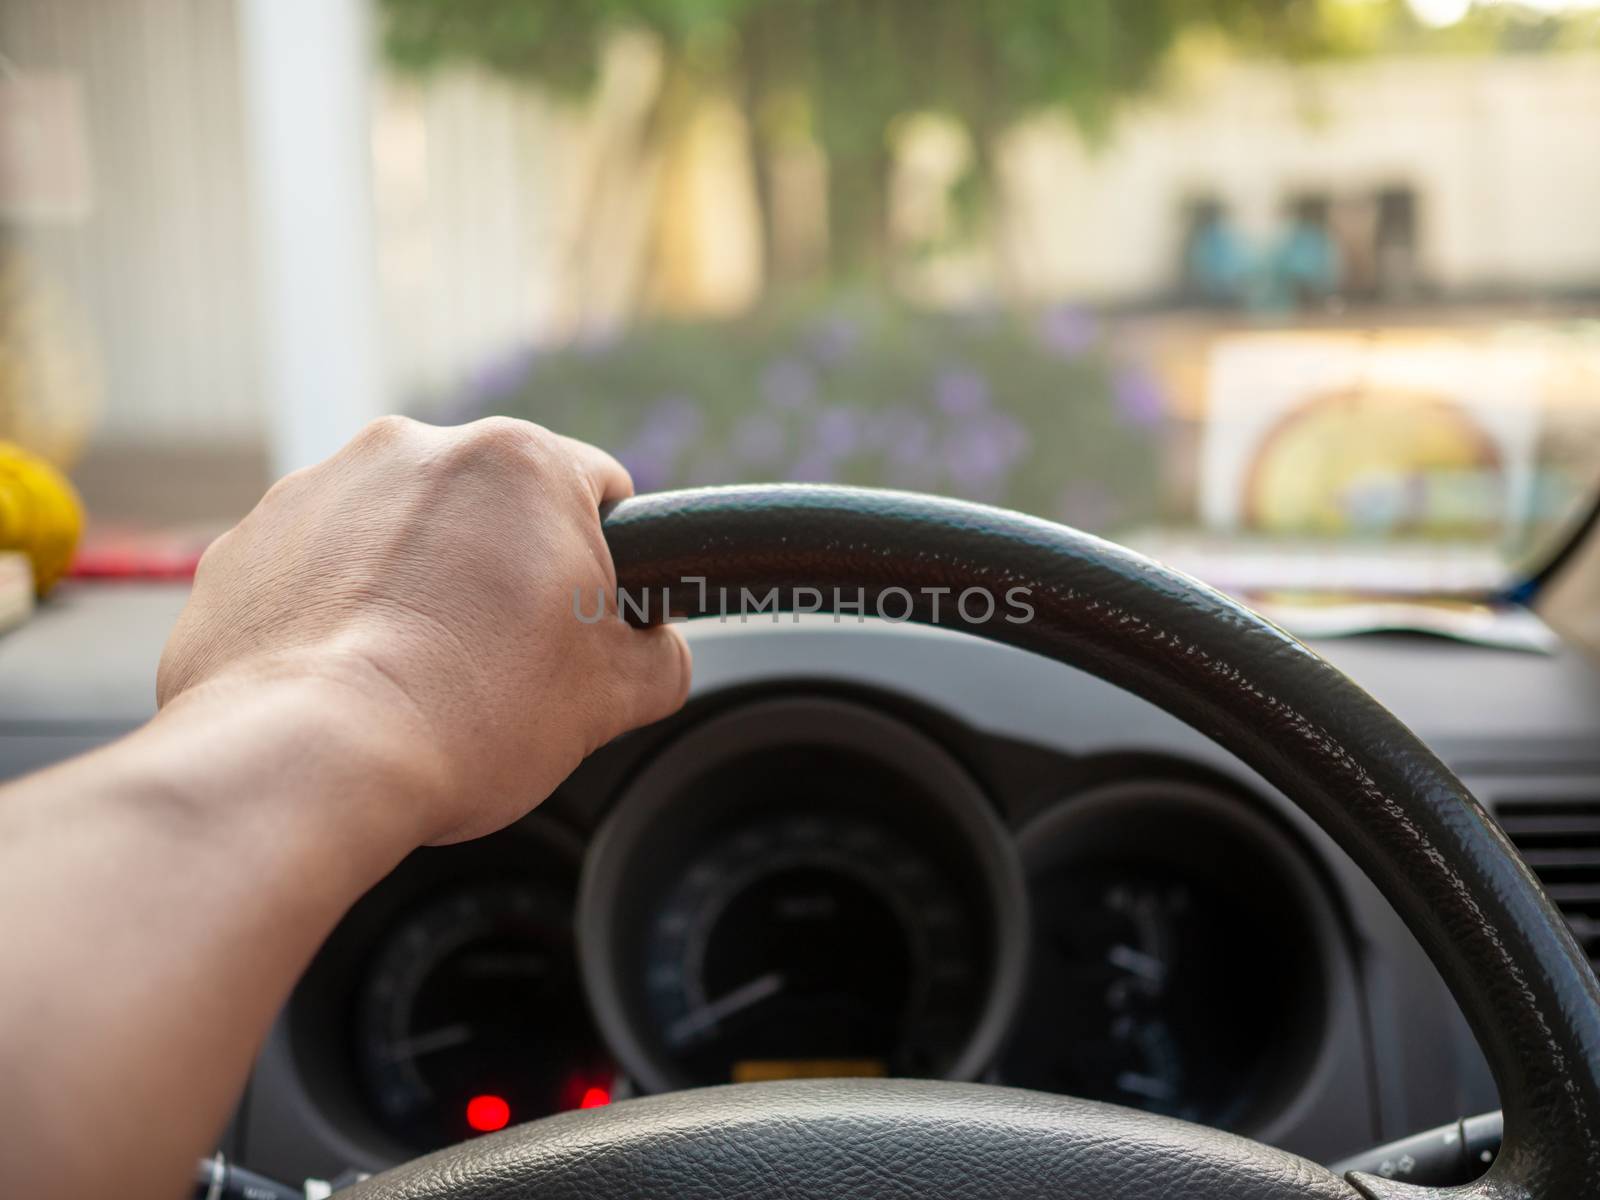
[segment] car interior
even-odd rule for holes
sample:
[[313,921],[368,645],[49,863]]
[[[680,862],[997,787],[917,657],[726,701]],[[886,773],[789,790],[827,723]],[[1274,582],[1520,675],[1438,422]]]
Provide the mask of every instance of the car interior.
[[[639,488],[602,517],[620,588],[645,598],[636,621],[682,620],[695,668],[683,710],[601,747],[530,814],[488,837],[414,852],[339,921],[278,1016],[195,1195],[404,1197],[617,1196],[1505,1197],[1582,1200],[1600,1180],[1600,452],[1600,10],[1588,3],[1421,0],[1170,5],[1141,23],[1124,5],[1083,5],[1114,31],[1090,53],[1078,15],[1006,16],[964,3],[621,5],[605,20],[538,0],[230,1],[149,0],[144,57],[122,62],[108,0],[15,3],[0,16],[0,98],[57,135],[0,174],[0,257],[26,281],[0,298],[0,351],[41,365],[0,376],[0,503],[10,443],[73,482],[88,520],[59,586],[25,538],[0,547],[32,571],[16,618],[0,617],[0,782],[95,749],[152,717],[156,668],[202,549],[278,475],[329,453],[379,406],[446,423],[510,412],[611,448]],[[118,231],[109,212],[160,191],[111,150],[121,121],[168,126],[211,87],[236,103],[177,144],[219,215],[171,253],[173,295],[113,322],[162,272],[129,256],[151,227],[176,238],[176,215]],[[113,85],[155,72],[181,49],[183,94],[128,117]],[[199,262],[229,263],[237,232],[275,263],[230,301]],[[15,333],[39,314],[33,290],[62,299],[90,352]],[[889,149],[853,158],[841,111]],[[205,79],[185,77],[207,46],[227,48]],[[358,195],[338,179],[358,129]]]
[[[1500,1106],[1494,1078],[1440,975],[1388,901],[1334,838],[1252,766],[1158,706],[1083,670],[946,628],[821,614],[761,613],[742,623],[690,622],[695,693],[681,715],[603,748],[529,818],[483,840],[417,852],[348,914],[305,975],[260,1057],[226,1145],[252,1168],[285,1180],[378,1170],[511,1122],[705,1085],[820,1076],[962,1079],[1094,1099],[1237,1132],[1323,1163]],[[1409,726],[1490,809],[1582,937],[1593,896],[1600,674],[1576,648],[1539,655],[1387,633],[1313,647]],[[147,718],[155,660],[187,593],[180,584],[77,589],[0,645],[6,774],[82,752]]]

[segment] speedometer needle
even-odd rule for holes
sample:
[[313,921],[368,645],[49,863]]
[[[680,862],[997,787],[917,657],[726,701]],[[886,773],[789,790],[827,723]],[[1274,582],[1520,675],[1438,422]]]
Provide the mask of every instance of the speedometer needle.
[[720,1023],[725,1018],[754,1005],[780,992],[786,984],[783,976],[775,971],[756,978],[731,990],[716,1000],[686,1014],[671,1025],[667,1032],[668,1041],[674,1045],[680,1045]]
[[1164,981],[1168,968],[1163,960],[1150,953],[1120,943],[1113,946],[1108,953],[1107,962],[1153,985],[1159,985]]
[[389,1047],[387,1058],[392,1062],[399,1062],[455,1047],[471,1040],[474,1031],[466,1023],[455,1023],[407,1038],[393,1044]]

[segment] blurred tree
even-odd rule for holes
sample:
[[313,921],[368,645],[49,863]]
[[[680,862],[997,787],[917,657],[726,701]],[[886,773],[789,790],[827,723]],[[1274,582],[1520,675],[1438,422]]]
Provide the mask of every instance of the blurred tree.
[[829,264],[835,279],[881,278],[890,265],[887,204],[895,122],[909,113],[943,113],[964,125],[975,151],[963,195],[974,210],[997,193],[996,145],[1001,134],[1023,116],[1051,107],[1065,108],[1090,139],[1105,137],[1120,101],[1151,87],[1173,44],[1189,31],[1212,30],[1249,51],[1295,58],[1361,53],[1436,36],[1460,47],[1516,43],[1528,25],[1496,4],[1449,31],[1424,31],[1401,0],[1008,0],[528,0],[382,0],[386,51],[396,65],[421,71],[457,62],[479,65],[567,96],[582,97],[595,82],[605,41],[623,28],[648,30],[664,52],[662,79],[643,139],[646,152],[671,143],[702,97],[721,94],[741,106],[746,118],[769,277],[781,283],[781,264],[773,254],[772,157],[790,139],[814,140],[826,156]]

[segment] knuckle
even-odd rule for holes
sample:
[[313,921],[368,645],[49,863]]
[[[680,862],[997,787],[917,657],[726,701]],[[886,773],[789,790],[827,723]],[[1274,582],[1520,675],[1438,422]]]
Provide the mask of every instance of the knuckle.
[[352,445],[358,448],[381,448],[393,445],[403,440],[420,427],[420,423],[410,418],[396,414],[389,414],[375,419],[367,423],[353,440]]
[[502,467],[513,466],[525,468],[528,464],[540,462],[543,448],[537,427],[509,417],[490,417],[481,419],[461,428],[446,457],[454,467],[486,465]]
[[504,416],[491,416],[475,422],[468,428],[476,443],[487,450],[522,453],[540,445],[542,430],[531,423]]
[[565,509],[575,500],[589,494],[583,463],[562,439],[536,424],[512,418],[490,417],[459,428],[458,435],[434,457],[434,463],[445,476],[478,475],[499,480],[516,489],[517,494]]

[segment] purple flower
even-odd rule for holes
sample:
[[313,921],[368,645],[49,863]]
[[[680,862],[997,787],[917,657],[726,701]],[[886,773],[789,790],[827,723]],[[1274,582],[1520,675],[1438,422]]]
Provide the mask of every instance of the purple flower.
[[762,395],[768,404],[780,410],[792,411],[808,407],[816,397],[817,383],[815,371],[805,363],[794,359],[784,359],[774,363],[764,372],[761,381]]
[[786,474],[791,481],[819,483],[833,482],[837,477],[837,461],[826,455],[813,451],[802,456],[794,462]]
[[901,444],[920,435],[926,438],[927,421],[916,409],[908,405],[895,405],[885,409],[864,414],[861,425],[862,449],[892,455]]
[[910,432],[908,436],[889,449],[888,458],[891,465],[905,467],[934,463],[933,446],[934,439],[930,430],[924,427]]
[[862,422],[856,410],[848,408],[829,408],[820,413],[816,420],[813,433],[815,448],[819,453],[834,458],[845,458],[859,451],[862,441],[861,432]]
[[674,464],[666,456],[645,447],[632,446],[621,449],[616,457],[628,471],[638,492],[660,491],[670,481]]
[[1071,360],[1077,358],[1094,345],[1099,335],[1099,326],[1095,317],[1085,310],[1067,305],[1061,305],[1045,310],[1038,319],[1036,331],[1040,344],[1064,359]]
[[480,415],[490,407],[520,391],[531,375],[538,357],[538,349],[528,345],[487,364],[473,375],[467,386],[467,409]]
[[934,400],[939,409],[947,415],[957,417],[970,417],[983,412],[989,406],[990,390],[987,381],[980,375],[969,369],[951,369],[940,372],[934,381]]
[[816,325],[808,339],[809,348],[813,357],[823,366],[833,366],[852,354],[861,341],[862,331],[859,323],[846,315],[841,313],[831,315]]
[[1026,451],[1028,440],[1026,433],[1014,419],[1004,413],[991,413],[953,429],[945,436],[942,447],[945,469],[954,484],[968,494],[983,499],[997,499],[1008,473]]
[[684,451],[690,448],[698,438],[703,422],[702,414],[692,401],[684,396],[673,395],[662,398],[651,410],[631,441],[618,452],[618,458],[629,470],[639,491],[655,490],[670,482]]
[[640,437],[678,445],[690,443],[698,436],[703,424],[703,417],[697,405],[688,397],[674,394],[662,397],[650,411],[640,431]]
[[783,423],[770,414],[755,412],[745,416],[735,429],[731,443],[733,454],[740,460],[754,467],[770,468],[782,459],[786,438]]
[[703,487],[723,485],[735,481],[738,477],[738,473],[726,460],[719,458],[703,458],[694,465],[688,476],[687,485],[691,487]]
[[1136,367],[1124,367],[1115,372],[1112,380],[1114,404],[1121,419],[1129,425],[1146,428],[1158,426],[1163,420],[1166,406],[1163,394],[1156,381],[1143,369]]
[[1103,484],[1090,480],[1080,480],[1067,485],[1059,495],[1056,508],[1057,520],[1091,531],[1105,530],[1113,521],[1117,507],[1115,499]]
[[571,341],[571,347],[581,355],[587,357],[596,357],[604,354],[616,346],[622,340],[624,328],[621,322],[613,320],[580,330]]
[[879,415],[871,433],[874,443],[885,454],[886,480],[891,486],[914,489],[937,486],[942,464],[936,447],[933,429],[926,419],[910,407],[897,407]]

